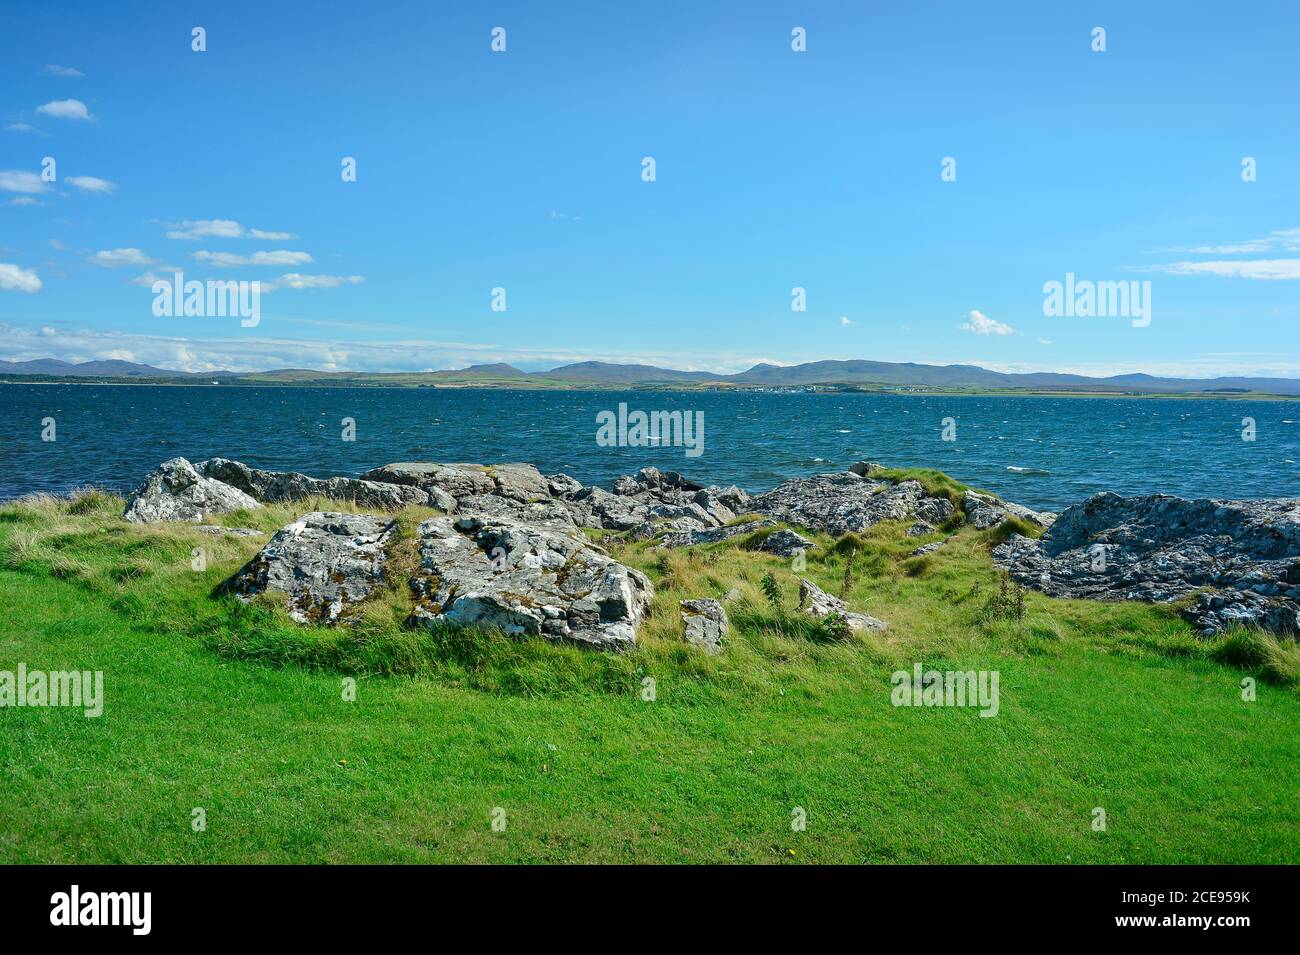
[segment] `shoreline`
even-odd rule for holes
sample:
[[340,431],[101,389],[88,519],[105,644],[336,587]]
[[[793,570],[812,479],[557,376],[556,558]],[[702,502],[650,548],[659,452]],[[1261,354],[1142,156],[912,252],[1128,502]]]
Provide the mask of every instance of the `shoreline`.
[[0,385],[21,386],[52,385],[197,388],[209,389],[223,387],[230,389],[289,388],[332,390],[448,390],[509,391],[622,392],[651,391],[680,393],[810,395],[853,395],[964,398],[1036,398],[1149,399],[1300,402],[1300,396],[1261,392],[1223,394],[1196,392],[1114,392],[1035,390],[976,390],[910,389],[818,386],[783,388],[764,386],[684,387],[672,384],[638,383],[529,384],[520,382],[501,383],[392,384],[258,381],[241,383],[225,382],[219,384],[163,380],[120,380],[97,381],[70,379],[47,379],[31,381],[0,378]]

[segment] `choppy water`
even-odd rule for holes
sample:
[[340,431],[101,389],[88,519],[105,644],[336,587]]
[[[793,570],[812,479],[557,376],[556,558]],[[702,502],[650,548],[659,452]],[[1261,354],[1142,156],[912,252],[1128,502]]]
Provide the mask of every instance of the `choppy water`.
[[[837,469],[863,458],[898,466],[932,466],[1031,507],[1058,510],[1099,490],[1218,497],[1300,496],[1300,403],[1214,400],[923,396],[634,391],[619,392],[36,385],[0,385],[0,500],[36,491],[61,492],[86,483],[127,491],[162,460],[179,455],[195,461],[218,454],[268,469],[355,475],[380,464],[401,460],[533,462],[545,472],[564,471],[586,483],[604,483],[647,464],[680,471],[705,483],[734,483],[755,492],[786,478]],[[704,412],[704,454],[688,459],[681,448],[610,448],[596,444],[596,415],[623,402],[632,409]],[[941,441],[943,418],[956,419],[956,442]],[[356,419],[356,441],[341,441],[343,418]],[[56,441],[42,442],[42,419],[55,419]],[[1245,417],[1256,420],[1256,441],[1241,439]]]

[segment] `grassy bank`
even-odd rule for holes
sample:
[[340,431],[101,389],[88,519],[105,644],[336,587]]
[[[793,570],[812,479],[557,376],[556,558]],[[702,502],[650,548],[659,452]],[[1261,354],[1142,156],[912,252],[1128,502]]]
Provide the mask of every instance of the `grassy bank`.
[[[215,591],[262,543],[178,526],[131,526],[120,520],[121,500],[92,493],[69,500],[37,499],[0,508],[0,668],[103,670],[105,714],[93,720],[72,709],[0,709],[0,862],[204,862],[267,861],[1300,862],[1300,657],[1294,645],[1251,632],[1200,642],[1169,607],[1051,600],[1005,588],[987,553],[999,533],[962,528],[942,550],[918,559],[899,525],[837,540],[819,536],[802,575],[891,625],[888,633],[840,640],[796,613],[798,575],[787,562],[757,551],[758,535],[682,552],[614,541],[611,553],[651,575],[659,592],[636,652],[607,654],[487,633],[404,629],[408,596],[399,573],[350,629],[299,628],[271,600],[245,606]],[[977,709],[893,707],[889,674],[922,662],[926,668],[999,671],[999,715],[981,719]],[[726,651],[713,658],[681,643],[678,599],[724,597],[734,627]],[[222,523],[272,531],[314,503],[226,515]],[[430,512],[411,510],[389,552],[395,569],[414,561],[414,525]],[[1242,678],[1258,680],[1256,701],[1242,701]],[[1093,831],[1094,808],[1106,810],[1106,831]],[[795,808],[806,811],[806,830],[791,829]],[[347,679],[356,680],[356,700],[343,699]],[[194,831],[195,809],[205,813],[206,830]]]

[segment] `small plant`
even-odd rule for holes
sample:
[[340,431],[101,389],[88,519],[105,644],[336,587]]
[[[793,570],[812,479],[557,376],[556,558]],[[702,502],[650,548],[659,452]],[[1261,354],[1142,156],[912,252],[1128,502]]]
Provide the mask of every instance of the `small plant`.
[[985,625],[1000,620],[1013,620],[1017,622],[1023,621],[1025,608],[1025,588],[1012,580],[1008,574],[1004,572],[999,575],[998,590],[988,598],[980,612],[980,619]]
[[831,642],[840,642],[850,639],[853,632],[846,617],[838,612],[832,612],[817,623],[817,635],[819,639]]
[[760,586],[766,598],[779,617],[783,617],[785,613],[784,601],[778,583],[772,573],[768,572],[764,574],[760,582]]
[[853,582],[853,563],[857,553],[857,549],[855,545],[850,550],[847,556],[839,597],[845,600]]

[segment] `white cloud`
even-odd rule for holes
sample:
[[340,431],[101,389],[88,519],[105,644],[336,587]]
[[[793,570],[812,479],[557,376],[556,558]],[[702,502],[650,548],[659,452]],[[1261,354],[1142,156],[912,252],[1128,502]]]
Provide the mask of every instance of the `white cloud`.
[[271,231],[252,228],[246,228],[237,221],[221,219],[187,220],[172,224],[166,234],[167,238],[182,240],[194,240],[206,237],[233,238],[244,238],[275,241],[283,241],[298,238],[294,234],[282,231]]
[[91,176],[73,176],[67,178],[66,181],[80,190],[86,192],[109,194],[116,188],[115,184],[107,180]]
[[970,310],[968,314],[968,321],[962,325],[960,329],[982,335],[993,335],[1002,336],[1014,334],[1014,329],[1010,326],[992,319],[988,317],[978,310]]
[[37,132],[37,129],[29,124],[21,122],[5,125],[5,131],[21,133]]
[[138,266],[144,266],[156,264],[155,260],[137,248],[121,248],[112,250],[101,250],[88,260],[93,264],[105,267]]
[[18,206],[30,206],[43,205],[38,200],[31,196],[23,195],[10,200],[7,205]]
[[38,292],[42,287],[42,283],[38,276],[32,271],[22,269],[16,265],[8,263],[0,263],[0,290],[17,291],[28,293]]
[[306,275],[295,273],[283,274],[279,279],[261,283],[262,292],[274,291],[281,288],[298,289],[336,288],[346,284],[359,284],[364,281],[364,277],[359,275],[346,276],[326,275]]
[[195,261],[204,262],[220,267],[233,267],[255,265],[277,266],[298,265],[313,262],[310,254],[305,252],[282,250],[257,252],[247,256],[239,254],[201,250],[192,254]]
[[52,101],[37,107],[37,112],[57,118],[80,120],[89,120],[93,118],[84,103],[75,99]]
[[853,322],[845,316],[841,316],[839,320],[839,324],[843,327],[847,327],[852,326]]
[[0,170],[0,190],[32,194],[46,192],[50,186],[37,173],[21,170]]
[[1044,338],[1038,338],[1038,342],[1043,345],[1052,345],[1053,343],[1052,341]]
[[85,74],[74,68],[51,64],[47,64],[45,68],[45,72],[50,75],[68,78],[83,78]]
[[1223,260],[1196,262],[1186,261],[1154,266],[1154,270],[1177,275],[1210,275],[1258,280],[1300,280],[1300,259],[1270,259],[1266,260]]

